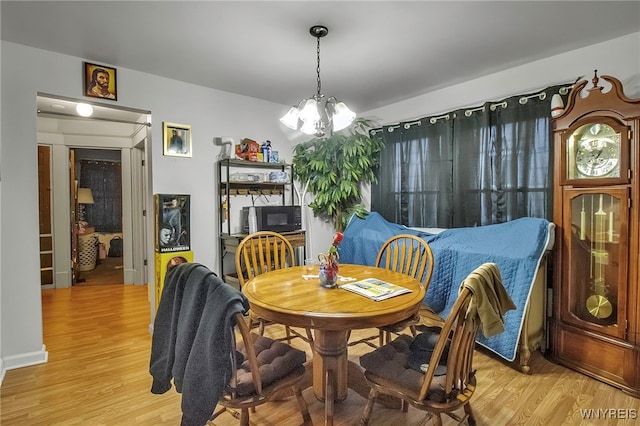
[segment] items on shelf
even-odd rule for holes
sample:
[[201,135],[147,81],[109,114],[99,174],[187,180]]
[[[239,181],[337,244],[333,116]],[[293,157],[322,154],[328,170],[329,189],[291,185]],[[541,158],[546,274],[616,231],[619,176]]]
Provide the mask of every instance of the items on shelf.
[[258,153],[260,153],[260,145],[254,140],[247,138],[242,139],[240,144],[235,144],[235,151],[236,155],[239,159],[251,161],[258,161]]
[[280,163],[279,152],[272,149],[272,145],[270,140],[267,140],[261,145],[254,140],[247,138],[243,138],[240,143],[235,145],[235,154],[238,159],[257,162]]
[[285,183],[289,182],[289,177],[287,173],[288,172],[280,171],[275,171],[270,173],[269,174],[269,180],[270,182],[281,183]]
[[289,173],[282,171],[277,171],[269,173],[257,173],[253,172],[247,173],[234,173],[229,176],[230,182],[235,183],[250,183],[254,182],[261,183],[269,182],[274,183],[289,183]]
[[268,140],[262,144],[261,149],[263,157],[263,161],[266,162],[271,162],[271,157],[270,159],[271,153],[271,142]]
[[234,173],[230,175],[230,182],[261,182],[266,180],[263,175],[256,173]]

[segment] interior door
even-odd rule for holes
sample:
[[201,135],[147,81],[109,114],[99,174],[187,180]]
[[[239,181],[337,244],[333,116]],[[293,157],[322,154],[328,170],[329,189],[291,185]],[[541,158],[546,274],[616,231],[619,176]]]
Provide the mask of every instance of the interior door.
[[70,148],[69,153],[70,181],[70,209],[71,249],[71,275],[72,279],[71,286],[76,285],[79,279],[78,262],[78,229],[76,225],[77,221],[78,201],[77,203],[78,183],[76,173],[75,150]]

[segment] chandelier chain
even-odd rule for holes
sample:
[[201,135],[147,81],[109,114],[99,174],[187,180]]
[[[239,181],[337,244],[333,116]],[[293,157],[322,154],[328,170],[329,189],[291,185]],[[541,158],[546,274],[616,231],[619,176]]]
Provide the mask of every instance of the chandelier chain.
[[317,74],[317,94],[319,98],[321,94],[321,89],[320,68],[320,38],[318,35],[317,40],[317,70],[316,68]]

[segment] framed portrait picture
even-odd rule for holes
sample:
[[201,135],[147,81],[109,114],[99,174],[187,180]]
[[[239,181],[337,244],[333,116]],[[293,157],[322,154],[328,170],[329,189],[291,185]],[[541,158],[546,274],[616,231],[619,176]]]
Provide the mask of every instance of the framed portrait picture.
[[117,80],[116,69],[111,67],[85,62],[84,63],[84,95],[90,97],[112,100],[117,100]]
[[155,251],[161,253],[186,251],[190,250],[190,195],[186,194],[154,194],[156,239],[155,237]]
[[192,152],[191,127],[192,126],[168,122],[163,122],[163,134],[164,156],[171,156],[192,157]]

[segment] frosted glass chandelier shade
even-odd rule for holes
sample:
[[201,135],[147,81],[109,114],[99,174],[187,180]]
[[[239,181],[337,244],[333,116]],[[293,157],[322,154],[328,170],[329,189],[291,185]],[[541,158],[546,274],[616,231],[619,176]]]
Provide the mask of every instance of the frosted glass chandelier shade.
[[284,116],[280,118],[281,123],[290,129],[297,130],[299,117],[299,111],[297,107],[293,105],[289,110]]
[[349,126],[356,118],[356,114],[346,106],[343,102],[340,102],[335,105],[335,112],[332,118],[333,122],[333,131],[339,131]]
[[315,122],[321,119],[321,115],[318,110],[318,102],[314,99],[308,99],[304,101],[304,104],[300,112],[299,117],[304,123],[311,122]]

